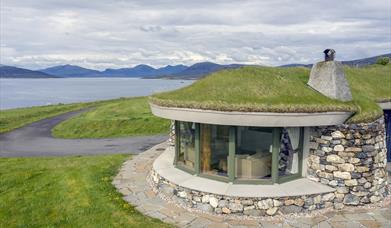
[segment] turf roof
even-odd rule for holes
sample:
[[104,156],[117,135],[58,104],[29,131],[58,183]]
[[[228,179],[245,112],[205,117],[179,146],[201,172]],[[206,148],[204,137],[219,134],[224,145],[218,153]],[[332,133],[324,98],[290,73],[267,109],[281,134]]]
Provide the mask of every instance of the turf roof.
[[363,68],[356,68],[344,67],[352,91],[353,101],[345,102],[329,98],[307,86],[310,70],[302,67],[287,68],[271,67],[256,67],[252,66],[216,72],[186,87],[173,91],[156,94],[150,97],[151,103],[162,106],[227,111],[266,112],[312,112],[345,111],[356,113],[350,118],[349,122],[370,122],[382,116],[382,109],[375,103],[382,101],[391,101],[391,65],[385,66],[376,65]]

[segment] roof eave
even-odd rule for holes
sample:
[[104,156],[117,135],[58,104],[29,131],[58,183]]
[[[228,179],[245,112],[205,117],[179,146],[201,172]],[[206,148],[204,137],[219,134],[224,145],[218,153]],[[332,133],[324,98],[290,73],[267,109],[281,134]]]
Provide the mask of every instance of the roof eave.
[[244,126],[275,127],[294,127],[317,126],[322,126],[344,124],[346,120],[350,118],[353,113],[351,112],[325,112],[303,113],[284,113],[262,112],[255,112],[221,111],[170,107],[165,107],[150,103],[150,106],[153,114],[160,117],[173,120],[211,124],[221,125]]

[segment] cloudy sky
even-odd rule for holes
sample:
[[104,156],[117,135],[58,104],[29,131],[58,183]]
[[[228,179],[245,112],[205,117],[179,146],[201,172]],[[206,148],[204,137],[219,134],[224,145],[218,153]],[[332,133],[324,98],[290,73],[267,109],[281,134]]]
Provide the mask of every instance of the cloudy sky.
[[391,0],[326,0],[305,1],[291,0],[256,1],[248,0],[201,0],[193,1],[175,0],[159,1],[137,0],[120,1],[114,0],[67,0],[61,1],[37,0],[1,0],[0,26],[1,56],[1,63],[35,69],[61,64],[74,64],[96,69],[128,67],[138,64],[147,64],[157,67],[169,64],[191,64],[203,61],[211,61],[219,63],[237,63],[275,65],[291,63],[310,63],[322,59],[322,51],[326,48],[335,48],[338,60],[348,60],[382,54],[391,52]]

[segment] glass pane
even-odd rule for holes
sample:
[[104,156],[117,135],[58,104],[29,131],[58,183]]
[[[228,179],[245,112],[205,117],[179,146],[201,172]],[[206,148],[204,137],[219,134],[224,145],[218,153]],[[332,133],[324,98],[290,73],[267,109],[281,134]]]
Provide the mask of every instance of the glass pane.
[[179,148],[179,154],[177,160],[177,165],[185,166],[187,168],[194,170],[195,162],[195,125],[194,123],[186,122],[180,122],[179,125],[179,138],[180,136],[179,143],[180,143]]
[[286,176],[299,173],[299,158],[300,142],[302,137],[300,128],[283,128],[281,136],[281,146],[279,156],[279,176]]
[[236,145],[235,166],[235,177],[241,179],[271,179],[272,159],[272,145],[273,133],[272,128],[248,127],[238,127],[237,130]]
[[227,177],[228,175],[228,165],[229,143],[229,126],[225,126],[213,125],[202,124],[201,127],[200,139],[201,137],[200,153],[201,173],[220,176]]

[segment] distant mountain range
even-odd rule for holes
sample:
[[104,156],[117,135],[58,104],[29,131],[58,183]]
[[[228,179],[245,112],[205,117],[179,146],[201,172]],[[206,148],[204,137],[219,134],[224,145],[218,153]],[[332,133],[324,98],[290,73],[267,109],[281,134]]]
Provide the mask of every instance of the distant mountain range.
[[[391,53],[387,53],[389,54],[385,54],[367,58],[353,60],[347,61],[342,61],[341,60],[342,64],[355,67],[361,67],[373,64],[375,64],[378,58],[383,57],[387,57],[391,58]],[[298,66],[307,67],[311,68],[313,64],[285,64],[287,65],[282,65],[279,67],[296,67]]]
[[184,65],[178,65],[172,66],[170,65],[156,69],[152,67],[147,65],[142,64],[136,66],[132,68],[109,69],[104,70],[106,71],[101,72],[101,75],[105,77],[140,77],[161,76],[165,76],[172,75],[178,73],[187,69],[188,67]]
[[96,70],[93,70],[73,65],[59,65],[61,66],[56,66],[43,69],[39,70],[39,71],[47,74],[56,76],[61,77],[94,77],[99,76],[101,72]]
[[73,65],[66,65],[56,66],[39,70],[42,72],[52,75],[63,77],[141,77],[156,76],[171,75],[187,69],[188,67],[183,65],[179,65],[173,66],[169,65],[161,68],[156,69],[150,66],[141,64],[131,68],[109,69],[102,71],[93,70]]
[[[167,66],[159,68],[154,68],[150,66],[141,64],[130,68],[108,69],[101,71],[94,70],[72,65],[63,65],[51,67],[35,71],[23,69],[27,72],[35,72],[36,78],[55,77],[69,78],[80,77],[131,77],[154,78],[160,78],[164,77],[167,78],[196,79],[198,78],[219,70],[229,68],[235,68],[243,66],[239,64],[222,65],[209,62],[202,62],[189,66],[181,65]],[[11,66],[6,66],[2,65],[0,69],[1,77],[14,78],[25,78],[23,74],[18,72],[23,68],[19,68]],[[30,74],[26,74],[26,77],[34,78]]]
[[192,79],[196,79],[204,76],[210,73],[224,69],[232,68],[236,68],[244,66],[246,65],[241,64],[236,64],[222,65],[210,62],[204,62],[200,63],[197,63],[187,68],[182,71],[175,73],[169,76],[169,78],[175,78]]
[[[197,79],[211,73],[222,69],[237,68],[246,65],[236,64],[223,65],[210,62],[202,62],[189,66],[181,65],[167,66],[159,68],[155,68],[143,64],[128,68],[112,69],[107,69],[103,71],[94,70],[72,65],[63,65],[51,67],[35,71],[12,66],[0,65],[0,78],[53,78],[60,77],[64,78],[75,77],[131,77],[154,78],[189,79]],[[348,61],[342,61],[342,63],[346,65],[359,67],[374,64],[378,58],[386,56],[391,58],[391,53],[373,57]],[[286,64],[279,67],[295,67],[297,66],[312,67],[312,64]]]
[[30,70],[16,67],[3,65],[0,65],[0,78],[57,78],[57,77],[43,72]]

